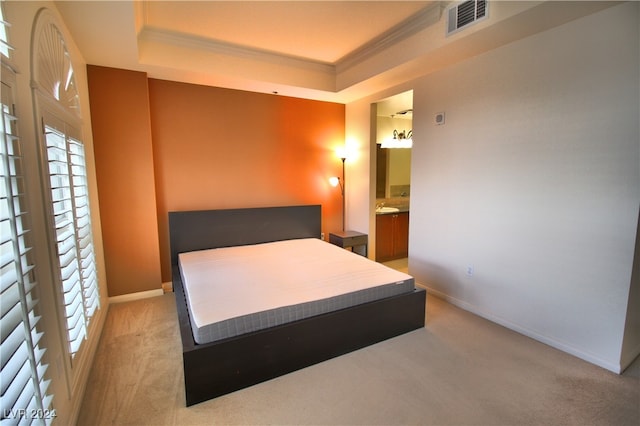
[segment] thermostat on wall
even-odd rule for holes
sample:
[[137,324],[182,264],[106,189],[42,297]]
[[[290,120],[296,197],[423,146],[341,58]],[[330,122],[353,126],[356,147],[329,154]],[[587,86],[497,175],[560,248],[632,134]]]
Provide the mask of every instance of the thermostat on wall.
[[445,112],[440,112],[435,114],[435,124],[438,125],[443,125],[445,122]]

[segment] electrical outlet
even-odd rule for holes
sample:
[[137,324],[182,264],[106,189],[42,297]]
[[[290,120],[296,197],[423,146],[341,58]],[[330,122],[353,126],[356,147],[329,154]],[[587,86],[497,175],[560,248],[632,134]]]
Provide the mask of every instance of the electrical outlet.
[[324,242],[325,238],[325,233],[323,232],[321,232],[321,240],[323,240]]
[[467,276],[472,277],[474,274],[474,269],[473,265],[468,265],[466,271]]

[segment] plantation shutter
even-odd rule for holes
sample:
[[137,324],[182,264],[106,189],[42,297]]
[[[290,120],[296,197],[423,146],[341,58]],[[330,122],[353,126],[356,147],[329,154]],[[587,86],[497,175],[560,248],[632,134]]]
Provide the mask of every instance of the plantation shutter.
[[56,247],[63,295],[70,354],[74,356],[79,350],[87,335],[87,329],[91,318],[99,306],[99,296],[95,265],[91,227],[86,168],[83,144],[77,139],[66,134],[64,123],[56,125],[45,123],[45,136]]
[[59,264],[68,336],[71,355],[75,354],[78,350],[82,341],[86,335],[86,331],[82,317],[84,317],[80,276],[77,254],[70,175],[65,136],[63,132],[47,126],[45,128],[47,155],[50,177],[51,201],[53,210],[56,250]]
[[0,352],[1,368],[0,375],[2,423],[30,423],[34,412],[49,409],[52,398],[47,392],[50,381],[43,379],[48,366],[41,361],[46,350],[39,345],[43,334],[36,328],[40,318],[36,313],[37,300],[35,293],[37,286],[34,276],[34,268],[30,254],[28,219],[21,152],[21,142],[17,133],[17,118],[14,113],[13,91],[9,81],[13,83],[13,73],[3,67],[2,71],[0,131],[3,137],[0,143],[0,257],[1,337]]
[[83,343],[88,337],[91,318],[99,308],[99,291],[92,237],[85,155],[81,134],[82,122],[79,98],[72,61],[65,41],[58,27],[56,16],[47,9],[40,9],[33,31],[32,84],[37,105],[36,112],[41,118],[42,170],[46,201],[49,212],[49,224],[50,250],[53,255],[52,264],[52,275],[59,291],[65,323],[71,366],[82,351]]
[[83,143],[70,137],[68,141],[70,153],[72,179],[76,217],[76,221],[82,290],[87,327],[90,320],[99,306],[99,295],[97,281],[91,225],[88,192],[88,184],[86,170],[86,163]]

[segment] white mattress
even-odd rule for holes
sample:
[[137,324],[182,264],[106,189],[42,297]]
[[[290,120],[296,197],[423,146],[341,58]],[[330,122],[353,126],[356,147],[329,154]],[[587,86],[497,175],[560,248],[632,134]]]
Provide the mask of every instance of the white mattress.
[[227,338],[367,302],[412,291],[414,287],[414,279],[410,276],[318,239],[312,238],[198,251],[179,254],[179,263],[195,341],[200,344]]

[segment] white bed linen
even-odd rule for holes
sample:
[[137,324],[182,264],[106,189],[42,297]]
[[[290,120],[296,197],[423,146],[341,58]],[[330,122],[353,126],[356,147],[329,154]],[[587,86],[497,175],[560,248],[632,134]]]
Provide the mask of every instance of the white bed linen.
[[[396,294],[413,290],[414,282],[410,276],[318,239],[310,238],[198,251],[178,254],[183,282],[196,342],[202,343],[272,326],[283,321],[270,319],[270,315],[265,315],[257,321],[258,325],[241,325],[239,330],[216,331],[212,337],[201,331],[209,325],[296,305],[305,305],[304,312],[284,313],[293,320],[316,314],[309,303],[320,300],[329,300],[332,305],[336,297],[349,294],[361,294],[368,289],[383,286],[387,289],[376,298],[388,297],[389,291]],[[343,308],[342,301],[335,309]],[[365,301],[369,301],[372,296],[367,295]],[[236,329],[237,325],[225,327]]]

